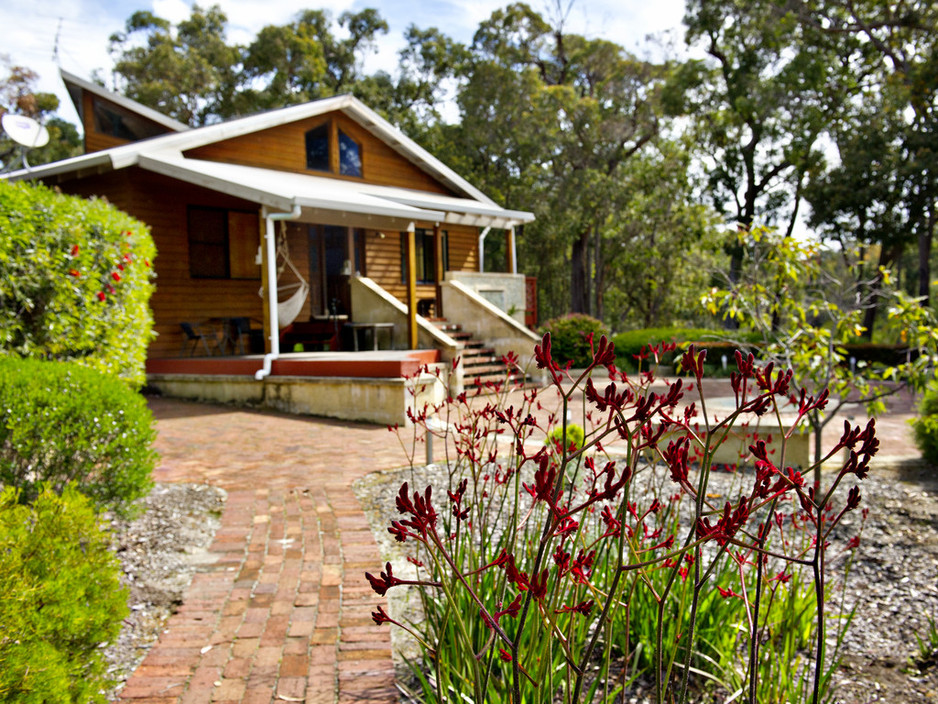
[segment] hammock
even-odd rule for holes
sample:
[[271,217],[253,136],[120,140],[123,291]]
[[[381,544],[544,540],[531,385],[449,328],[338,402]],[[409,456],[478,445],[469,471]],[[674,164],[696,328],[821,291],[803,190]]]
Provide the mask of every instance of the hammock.
[[[277,270],[278,327],[282,329],[294,322],[304,305],[309,293],[309,285],[289,257],[286,234],[284,226],[282,222],[277,251],[278,265]],[[280,280],[282,275],[288,267],[298,281],[280,284]],[[263,286],[258,291],[259,296],[263,297]]]

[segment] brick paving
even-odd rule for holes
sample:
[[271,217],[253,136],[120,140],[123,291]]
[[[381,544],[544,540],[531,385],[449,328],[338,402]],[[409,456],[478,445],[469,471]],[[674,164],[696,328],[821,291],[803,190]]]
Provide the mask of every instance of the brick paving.
[[383,704],[396,700],[388,630],[375,627],[369,615],[382,600],[372,592],[362,573],[380,568],[380,558],[368,525],[350,486],[356,479],[372,471],[401,465],[403,456],[395,438],[383,427],[336,422],[155,398],[149,401],[159,429],[156,447],[162,457],[153,479],[163,482],[204,482],[226,489],[228,496],[221,523],[210,549],[210,564],[196,574],[177,613],[170,618],[156,643],[120,693],[118,701],[136,704],[170,704],[304,702],[311,704],[357,702]]
[[[226,489],[228,496],[220,527],[210,548],[210,564],[196,574],[177,613],[167,622],[159,639],[120,693],[118,701],[136,704],[172,704],[304,702],[308,704],[385,703],[397,701],[388,630],[375,627],[369,615],[383,600],[372,592],[362,573],[380,568],[380,555],[351,486],[356,479],[370,472],[402,465],[405,457],[395,437],[383,427],[267,413],[155,397],[149,403],[157,421],[160,464],[153,477],[160,482],[204,482]],[[899,398],[877,424],[886,460],[906,460],[918,456],[908,436],[912,402]],[[840,435],[836,422],[831,432]]]

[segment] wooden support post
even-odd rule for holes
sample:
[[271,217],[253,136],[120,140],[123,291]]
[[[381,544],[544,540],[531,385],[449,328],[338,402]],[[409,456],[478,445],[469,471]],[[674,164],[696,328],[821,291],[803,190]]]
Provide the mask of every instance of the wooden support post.
[[418,349],[418,331],[416,317],[416,267],[415,244],[415,226],[412,221],[408,226],[405,236],[406,240],[405,244],[407,275],[407,293],[408,349]]
[[508,228],[506,232],[507,268],[507,272],[513,274],[517,273],[516,251],[515,234],[514,228]]
[[435,294],[435,316],[439,318],[443,317],[442,296],[442,285],[445,274],[445,263],[443,259],[443,233],[439,223],[435,223],[433,232],[434,234],[434,248],[436,289]]

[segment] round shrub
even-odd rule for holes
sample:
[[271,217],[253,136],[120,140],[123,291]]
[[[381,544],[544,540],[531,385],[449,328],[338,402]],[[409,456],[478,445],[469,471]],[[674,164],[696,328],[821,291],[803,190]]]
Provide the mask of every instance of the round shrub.
[[143,398],[119,379],[72,363],[0,357],[0,485],[21,489],[21,500],[31,501],[38,495],[41,483],[59,492],[70,482],[100,506],[126,512],[130,503],[148,492],[156,456],[151,446],[155,436],[152,417]]
[[547,321],[539,331],[542,336],[546,331],[551,333],[551,349],[555,360],[563,366],[569,362],[573,368],[585,368],[591,363],[592,359],[588,337],[591,332],[594,338],[594,344],[598,343],[601,336],[610,334],[608,328],[599,320],[587,315],[574,313]]
[[49,490],[41,491],[32,505],[19,504],[16,489],[6,488],[0,495],[0,584],[4,585],[0,605],[0,703],[32,704],[104,702],[108,685],[100,644],[114,640],[127,613],[126,592],[119,583],[120,565],[110,550],[108,534],[102,530],[90,502],[70,486],[59,496]]
[[565,435],[563,425],[556,425],[545,440],[546,445],[560,446],[561,449],[573,447],[573,451],[577,451],[583,447],[585,438],[584,429],[580,426],[572,423],[567,425]]
[[75,361],[92,368],[116,375],[139,387],[145,381],[144,366],[147,347],[152,337],[152,317],[148,301],[154,289],[151,265],[156,251],[147,227],[100,199],[84,199],[63,195],[43,186],[0,181],[0,351],[25,357]]
[[919,417],[912,420],[914,440],[926,461],[933,465],[938,465],[938,388],[932,386],[924,393],[919,406]]

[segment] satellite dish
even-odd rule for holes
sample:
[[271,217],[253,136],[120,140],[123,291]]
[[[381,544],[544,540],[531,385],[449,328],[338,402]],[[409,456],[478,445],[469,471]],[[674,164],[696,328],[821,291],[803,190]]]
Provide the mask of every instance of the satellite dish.
[[3,129],[12,140],[27,148],[38,148],[46,145],[49,140],[49,134],[46,128],[30,117],[8,113],[0,118]]
[[[30,117],[7,113],[0,117],[0,124],[7,136],[19,146],[20,160],[25,170],[30,168],[26,158],[26,152],[30,149],[45,146],[49,141],[49,134],[46,128]],[[14,168],[14,164],[4,164],[0,161],[0,172],[5,172]],[[12,150],[3,155],[4,160]]]

